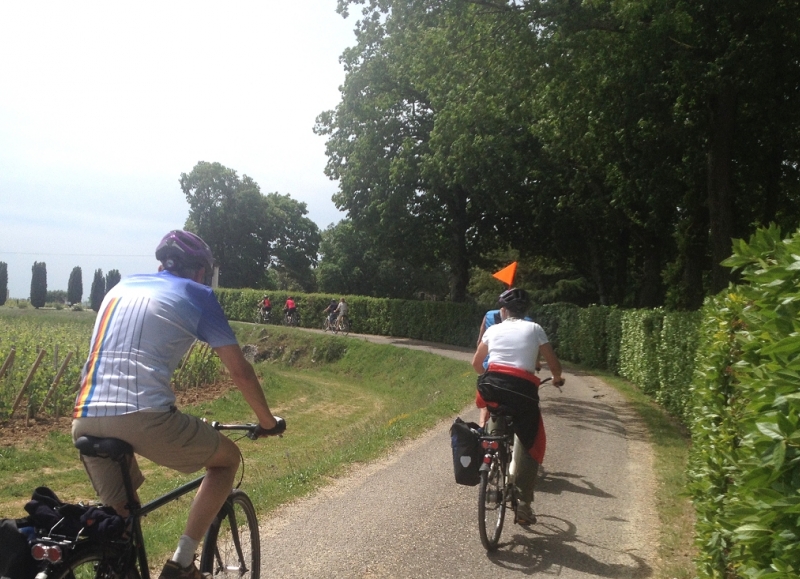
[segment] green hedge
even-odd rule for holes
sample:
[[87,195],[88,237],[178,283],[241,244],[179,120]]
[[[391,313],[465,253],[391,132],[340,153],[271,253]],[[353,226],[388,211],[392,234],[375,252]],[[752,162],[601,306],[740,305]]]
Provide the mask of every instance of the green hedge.
[[[408,338],[469,347],[474,346],[485,309],[473,304],[411,300],[401,300],[355,296],[345,296],[348,303],[352,332]],[[301,318],[300,327],[322,328],[324,316],[323,312],[332,298],[338,301],[341,296],[328,294],[300,294],[272,290],[269,295],[273,305],[272,323],[281,324],[283,304],[290,294],[294,298]],[[220,288],[215,291],[228,319],[251,322],[265,292],[261,290]]]
[[704,577],[743,577],[767,579],[800,576],[800,283],[800,231],[784,241],[776,227],[758,231],[748,243],[736,241],[733,256],[725,264],[742,269],[743,284],[729,289],[707,305],[696,377],[692,427],[693,446],[690,466],[691,488],[697,512],[697,541],[701,551],[698,572]]

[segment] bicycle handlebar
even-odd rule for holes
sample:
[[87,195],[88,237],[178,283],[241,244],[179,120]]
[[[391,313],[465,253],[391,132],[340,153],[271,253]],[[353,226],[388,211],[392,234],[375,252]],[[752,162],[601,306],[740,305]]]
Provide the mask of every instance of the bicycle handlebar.
[[212,427],[219,431],[227,430],[236,431],[245,431],[248,438],[255,440],[263,436],[281,436],[286,429],[286,421],[282,418],[275,415],[277,425],[271,429],[264,429],[258,424],[253,423],[249,424],[223,424],[216,421],[210,423]]

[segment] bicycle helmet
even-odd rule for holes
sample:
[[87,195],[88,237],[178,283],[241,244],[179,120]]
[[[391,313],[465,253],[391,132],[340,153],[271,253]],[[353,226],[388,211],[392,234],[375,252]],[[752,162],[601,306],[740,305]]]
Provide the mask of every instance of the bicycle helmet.
[[530,304],[530,299],[526,290],[519,288],[512,288],[503,292],[499,297],[498,301],[499,305],[508,309],[514,312],[523,312],[527,310]]
[[213,272],[214,259],[210,248],[201,238],[193,233],[182,230],[173,230],[163,237],[156,250],[155,256],[164,266],[168,270],[180,269],[185,267],[200,266],[205,267],[207,273]]

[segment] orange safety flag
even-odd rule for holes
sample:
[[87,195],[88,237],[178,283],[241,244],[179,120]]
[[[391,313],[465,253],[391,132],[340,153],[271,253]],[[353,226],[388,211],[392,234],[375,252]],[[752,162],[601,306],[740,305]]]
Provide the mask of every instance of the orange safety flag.
[[493,277],[501,281],[510,287],[514,284],[513,283],[517,267],[517,262],[515,261],[508,266],[493,274],[492,273]]

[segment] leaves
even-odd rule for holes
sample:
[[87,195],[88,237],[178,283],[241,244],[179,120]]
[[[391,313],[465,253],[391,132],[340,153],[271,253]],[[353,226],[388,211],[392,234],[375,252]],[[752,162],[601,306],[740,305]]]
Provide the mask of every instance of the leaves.
[[[795,255],[800,254],[800,230],[783,240],[779,227],[759,229],[748,241],[738,240],[728,265],[739,269],[748,283],[731,289],[714,300],[706,310],[707,340],[698,357],[706,371],[699,374],[695,386],[695,420],[693,428],[692,490],[698,515],[698,541],[707,543],[709,552],[703,567],[703,576],[721,576],[736,568],[737,576],[788,577],[797,575],[792,570],[798,559],[800,466],[800,335],[797,330],[798,311],[795,305],[800,297]],[[709,493],[723,497],[721,501],[709,499]],[[721,537],[720,543],[709,541],[709,537]]]

